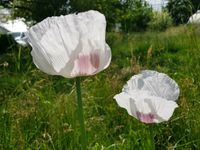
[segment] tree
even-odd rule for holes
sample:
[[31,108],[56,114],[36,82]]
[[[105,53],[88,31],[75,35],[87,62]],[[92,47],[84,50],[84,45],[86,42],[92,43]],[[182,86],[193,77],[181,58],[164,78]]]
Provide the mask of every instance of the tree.
[[124,12],[123,12],[121,20],[122,24],[122,26],[123,30],[127,32],[132,31],[138,31],[145,30],[147,28],[148,24],[151,19],[152,15],[152,8],[145,2],[147,1],[141,0],[124,0],[123,9]]
[[193,12],[196,12],[199,8],[200,10],[200,1],[198,0],[191,0],[191,1],[193,5]]
[[175,25],[186,23],[191,15],[192,15],[193,6],[190,0],[169,0],[169,3],[168,1],[167,7],[168,11],[171,16],[173,20],[174,24],[177,24]]
[[36,22],[38,22],[42,20],[47,17],[52,16],[71,13],[76,13],[85,11],[93,9],[93,10],[97,10],[101,12],[105,15],[108,22],[108,28],[112,28],[115,23],[118,19],[121,14],[121,4],[119,0],[14,0],[14,17],[23,17],[28,20],[33,20]]
[[32,20],[38,22],[42,20],[47,17],[52,16],[71,13],[76,13],[85,11],[90,10],[98,10],[106,16],[107,24],[107,29],[110,30],[115,28],[116,23],[122,24],[122,30],[126,31],[145,30],[149,21],[150,21],[152,9],[144,0],[14,0],[13,5],[14,3],[14,17],[23,17],[28,20]]
[[14,17],[23,17],[28,20],[32,20],[38,22],[49,16],[58,15],[62,14],[61,13],[60,8],[62,8],[62,6],[66,4],[66,0],[14,0],[13,3],[14,13]]

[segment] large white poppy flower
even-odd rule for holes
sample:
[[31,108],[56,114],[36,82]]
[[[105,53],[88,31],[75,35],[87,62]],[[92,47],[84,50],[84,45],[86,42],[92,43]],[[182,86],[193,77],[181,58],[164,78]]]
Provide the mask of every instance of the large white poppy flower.
[[30,28],[27,35],[28,37],[28,41],[32,47],[32,55],[34,63],[39,69],[48,74],[55,75],[60,75],[65,77],[70,78],[78,76],[82,76],[93,75],[99,72],[108,67],[110,63],[111,59],[111,51],[108,45],[106,44],[105,39],[106,21],[104,15],[96,11],[91,11],[86,12],[57,17],[50,17],[37,24]]
[[177,83],[168,76],[165,74],[154,71],[149,70],[145,70],[140,74],[133,76],[127,83],[123,88],[122,92],[121,93],[114,96],[119,106],[126,109],[129,115],[130,115],[145,123],[158,123],[169,120],[169,119],[172,115],[174,111],[178,106],[175,101],[177,100],[180,92]]

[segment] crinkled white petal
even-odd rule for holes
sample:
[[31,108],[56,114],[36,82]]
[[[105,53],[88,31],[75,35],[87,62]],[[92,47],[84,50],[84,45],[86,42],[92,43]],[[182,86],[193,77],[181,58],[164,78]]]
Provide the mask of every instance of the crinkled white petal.
[[107,68],[110,64],[112,56],[110,47],[109,47],[107,43],[105,46],[105,51],[101,51],[100,58],[100,62],[99,67],[97,71],[98,72],[99,72]]
[[55,75],[55,72],[52,66],[47,60],[46,58],[45,60],[44,54],[40,53],[42,52],[37,50],[36,49],[35,47],[34,49],[31,53],[31,54],[33,57],[33,61],[37,68],[38,68],[44,72],[48,74]]
[[126,94],[128,93],[123,92],[122,93],[115,95],[114,98],[117,102],[118,105],[123,108],[126,109],[129,115],[132,115],[130,101],[130,97],[131,99],[130,95]]
[[174,111],[178,106],[176,103],[177,102],[167,100],[159,97],[151,96],[149,97],[144,99],[144,102],[147,103],[148,107],[151,109],[151,113],[154,114],[155,118],[155,120],[154,121],[158,123],[160,122],[169,120],[172,115]]
[[[28,41],[31,45],[33,47],[32,51],[34,62],[38,68],[47,73],[64,76],[65,77],[71,77],[87,75],[92,75],[106,68],[110,62],[111,54],[110,49],[106,48],[105,35],[106,25],[106,21],[104,15],[96,11],[90,11],[77,14],[74,14],[57,17],[50,17],[30,28],[28,35]],[[40,51],[41,56],[35,55]],[[44,58],[46,63],[40,62]],[[49,65],[46,68],[45,65]],[[48,68],[51,68],[49,72]],[[107,55],[109,56],[102,56]]]
[[172,115],[174,111],[178,106],[175,101],[169,101],[162,98],[149,95],[148,91],[140,91],[134,90],[127,93],[123,92],[114,96],[119,106],[126,109],[129,115],[133,116],[134,117],[142,122],[147,123],[158,123],[169,120]]
[[151,71],[147,70],[139,74],[132,77],[123,88],[122,92],[113,97],[115,98],[119,106],[126,109],[129,115],[130,115],[145,123],[158,123],[169,120],[172,115],[174,111],[178,106],[175,101],[176,100],[178,99],[179,93],[180,92],[177,83],[165,74],[156,72],[157,71]]
[[127,83],[123,90],[125,91],[128,90],[142,90],[149,91],[152,95],[156,96],[161,97],[168,100],[177,100],[180,92],[179,88],[176,82],[170,78],[170,77],[165,74],[156,72],[157,71],[145,70],[140,74],[133,76]]
[[[130,103],[131,105],[131,110],[132,114],[136,114],[136,118],[142,122],[147,123],[159,123],[164,121],[168,121],[172,115],[174,111],[178,106],[174,101],[169,101],[159,97],[151,96],[145,97],[142,96],[139,98],[140,100],[131,99]],[[135,118],[135,115],[134,116]]]

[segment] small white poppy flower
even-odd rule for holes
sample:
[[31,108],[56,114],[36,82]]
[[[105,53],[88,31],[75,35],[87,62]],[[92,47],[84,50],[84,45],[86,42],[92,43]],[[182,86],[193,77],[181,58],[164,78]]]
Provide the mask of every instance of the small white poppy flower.
[[121,93],[114,96],[119,106],[126,109],[128,113],[128,114],[145,123],[158,123],[169,120],[169,119],[172,115],[174,111],[178,106],[175,101],[177,100],[180,92],[179,88],[176,82],[170,78],[170,77],[165,74],[154,71],[149,70],[145,70],[140,74],[133,76],[127,83],[124,87]]
[[86,12],[57,17],[50,17],[37,24],[30,28],[27,35],[28,37],[28,41],[32,47],[32,51],[31,54],[33,58],[34,63],[39,69],[48,74],[55,75],[60,75],[65,77],[70,78],[78,76],[84,76],[93,75],[103,70],[109,66],[111,59],[111,51],[108,45],[106,44],[105,39],[106,23],[105,16],[97,11],[91,11]]

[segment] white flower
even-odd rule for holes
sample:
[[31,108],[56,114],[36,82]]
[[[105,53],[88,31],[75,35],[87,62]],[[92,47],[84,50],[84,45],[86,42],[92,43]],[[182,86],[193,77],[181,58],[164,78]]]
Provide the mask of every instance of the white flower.
[[129,115],[130,115],[145,123],[158,123],[169,120],[169,119],[172,115],[174,111],[178,106],[175,101],[177,100],[180,92],[179,88],[176,82],[170,78],[170,77],[165,74],[156,72],[156,71],[145,70],[140,74],[133,76],[127,83],[124,87],[121,93],[114,96],[119,106],[126,109]]
[[30,28],[27,35],[28,37],[28,41],[32,47],[32,55],[34,63],[39,69],[48,74],[55,75],[60,75],[65,77],[70,78],[78,76],[82,76],[93,75],[103,70],[109,66],[111,59],[111,51],[109,47],[105,41],[106,21],[104,15],[96,11],[90,11],[77,14],[72,14],[64,16],[56,17],[50,17],[37,24]]

